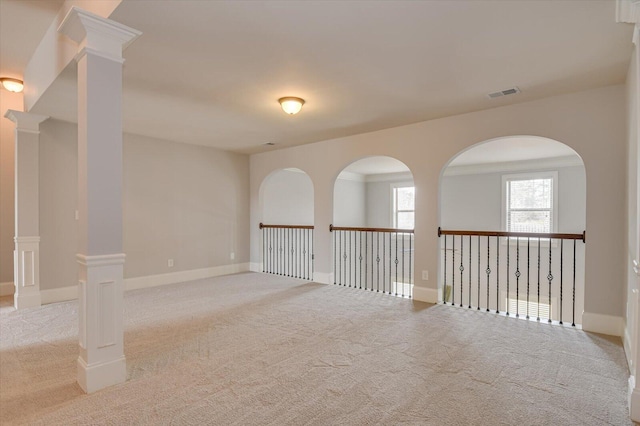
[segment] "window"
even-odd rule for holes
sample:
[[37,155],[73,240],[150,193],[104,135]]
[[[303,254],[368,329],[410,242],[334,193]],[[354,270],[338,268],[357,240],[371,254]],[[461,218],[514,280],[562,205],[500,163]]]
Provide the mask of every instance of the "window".
[[504,209],[503,226],[506,231],[513,232],[553,233],[557,227],[557,172],[545,172],[543,173],[533,173],[503,176],[503,195]]
[[401,229],[414,229],[415,209],[415,187],[410,184],[403,185],[399,184],[392,186],[393,227]]

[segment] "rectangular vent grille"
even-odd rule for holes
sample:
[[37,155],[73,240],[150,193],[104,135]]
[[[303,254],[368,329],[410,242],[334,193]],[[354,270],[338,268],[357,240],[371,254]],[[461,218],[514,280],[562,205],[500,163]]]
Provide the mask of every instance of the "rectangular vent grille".
[[507,89],[491,93],[490,92],[487,96],[491,99],[492,99],[504,96],[520,93],[520,89],[517,87]]

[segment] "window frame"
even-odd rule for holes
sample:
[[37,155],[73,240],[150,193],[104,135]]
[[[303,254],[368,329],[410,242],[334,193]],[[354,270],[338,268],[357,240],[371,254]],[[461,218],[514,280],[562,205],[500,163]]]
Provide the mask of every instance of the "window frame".
[[391,201],[390,205],[391,209],[391,228],[397,228],[398,219],[397,218],[397,213],[399,212],[397,208],[397,200],[396,189],[401,188],[414,188],[414,210],[400,210],[400,212],[414,212],[414,226],[410,229],[415,229],[415,182],[406,181],[404,182],[399,182],[390,184],[390,193]]
[[507,227],[507,220],[509,207],[507,204],[507,183],[513,181],[522,181],[538,179],[552,179],[551,219],[552,220],[550,233],[556,233],[558,228],[558,213],[559,209],[558,200],[558,171],[542,171],[538,172],[531,172],[502,175],[502,186],[501,209],[501,222],[503,231],[511,232]]

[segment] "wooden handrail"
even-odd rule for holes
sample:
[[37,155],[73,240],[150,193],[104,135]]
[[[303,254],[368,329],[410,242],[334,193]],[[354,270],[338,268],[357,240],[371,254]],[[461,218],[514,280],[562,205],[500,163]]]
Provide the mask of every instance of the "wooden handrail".
[[336,227],[331,224],[329,228],[330,232],[337,231],[352,231],[375,232],[399,233],[414,233],[413,229],[384,228],[378,228],[356,227]]
[[496,231],[477,231],[455,230],[442,230],[439,226],[438,231],[438,238],[442,235],[454,235],[487,236],[508,237],[537,238],[544,239],[556,239],[581,240],[586,243],[586,230],[581,234],[559,233],[536,233],[518,232]]
[[267,228],[276,228],[295,229],[314,229],[314,225],[269,225],[261,223],[260,222],[259,227],[260,229]]

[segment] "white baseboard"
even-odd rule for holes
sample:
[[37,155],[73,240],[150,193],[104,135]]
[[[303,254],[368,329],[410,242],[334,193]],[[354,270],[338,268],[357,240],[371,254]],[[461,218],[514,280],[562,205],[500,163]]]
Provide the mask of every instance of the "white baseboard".
[[63,288],[49,289],[41,290],[41,301],[43,305],[53,303],[72,300],[77,299],[78,289],[76,284],[72,286],[62,287]]
[[15,288],[14,283],[12,282],[4,282],[0,283],[0,296],[9,296],[14,294]]
[[624,330],[622,338],[623,342],[623,347],[628,365],[630,371],[633,371],[633,366],[631,346],[632,343],[630,335],[630,330],[625,320],[624,325]]
[[628,398],[630,416],[631,420],[636,422],[640,422],[640,389],[635,387],[635,377],[631,375],[628,382],[629,384],[629,400]]
[[[124,291],[154,287],[184,282],[249,271],[250,263],[242,263],[240,264],[233,264],[216,267],[198,269],[162,274],[124,279]],[[42,304],[46,304],[72,300],[77,299],[77,286],[69,286],[55,289],[41,290]]]
[[242,263],[240,264],[233,264],[207,268],[198,269],[146,276],[141,277],[129,278],[124,278],[124,290],[126,291],[178,283],[237,273],[242,272],[246,272],[250,270],[250,263]]
[[249,265],[249,270],[252,272],[262,272],[262,263],[258,262],[251,262]]
[[436,289],[421,287],[414,285],[413,290],[413,300],[429,303],[433,303],[434,304],[438,303],[438,290]]
[[331,273],[313,272],[313,282],[324,284],[332,284],[332,283],[333,277],[332,279],[333,274]]
[[624,335],[624,320],[622,317],[583,312],[582,319],[582,329],[586,331],[603,334],[621,337]]

